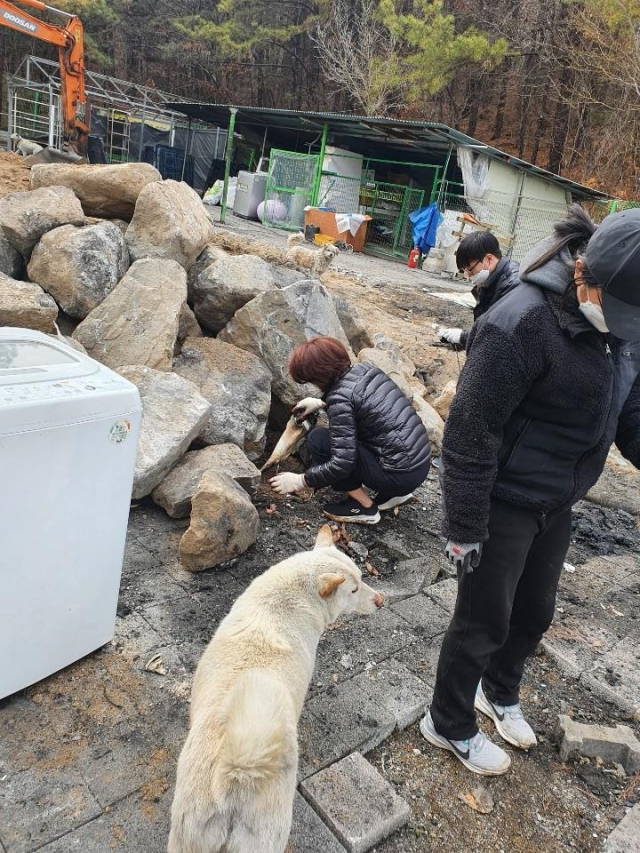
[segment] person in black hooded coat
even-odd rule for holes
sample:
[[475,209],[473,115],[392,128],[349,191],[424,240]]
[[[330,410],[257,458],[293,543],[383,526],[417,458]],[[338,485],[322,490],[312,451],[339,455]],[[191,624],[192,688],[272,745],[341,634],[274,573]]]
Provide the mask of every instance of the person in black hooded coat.
[[519,703],[519,688],[525,662],[552,621],[557,585],[569,545],[572,507],[598,481],[613,441],[632,464],[640,468],[640,209],[609,215],[597,229],[581,208],[574,206],[554,234],[522,260],[521,284],[496,304],[471,328],[467,358],[445,428],[441,466],[446,554],[458,568],[458,594],[453,618],[442,644],[433,701],[420,729],[427,740],[454,753],[471,771],[495,776],[509,768],[508,754],[478,731],[474,707],[492,718],[502,738],[526,750],[537,743],[534,732],[524,718]]

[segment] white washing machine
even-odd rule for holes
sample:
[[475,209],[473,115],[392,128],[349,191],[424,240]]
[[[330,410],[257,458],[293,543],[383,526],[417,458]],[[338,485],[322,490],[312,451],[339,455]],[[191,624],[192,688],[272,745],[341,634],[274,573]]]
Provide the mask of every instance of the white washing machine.
[[62,341],[35,331],[0,327],[0,698],[12,694],[74,662],[112,639],[125,543],[141,411],[140,398],[136,386]]

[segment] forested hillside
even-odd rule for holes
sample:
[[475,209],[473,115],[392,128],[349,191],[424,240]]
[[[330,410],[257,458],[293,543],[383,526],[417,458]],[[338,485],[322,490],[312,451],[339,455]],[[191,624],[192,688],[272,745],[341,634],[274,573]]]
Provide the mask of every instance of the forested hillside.
[[[79,13],[87,30],[88,63],[92,69],[202,100],[303,109],[331,110],[426,119],[447,123],[539,165],[597,187],[629,197],[640,194],[637,150],[640,100],[640,0],[321,0],[57,0],[57,6]],[[3,70],[13,70],[27,51],[43,55],[47,48],[0,28],[0,56]]]

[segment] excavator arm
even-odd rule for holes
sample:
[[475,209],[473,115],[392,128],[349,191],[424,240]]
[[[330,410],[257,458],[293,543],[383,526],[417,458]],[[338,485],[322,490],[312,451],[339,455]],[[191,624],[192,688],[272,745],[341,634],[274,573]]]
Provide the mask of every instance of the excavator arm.
[[78,117],[79,108],[85,104],[84,59],[84,46],[83,25],[78,17],[49,6],[39,0],[17,0],[21,5],[42,11],[48,11],[61,15],[67,19],[66,26],[59,26],[47,23],[21,10],[15,5],[5,0],[0,0],[0,24],[18,32],[57,46],[60,72],[65,141],[79,154],[86,154],[89,127]]

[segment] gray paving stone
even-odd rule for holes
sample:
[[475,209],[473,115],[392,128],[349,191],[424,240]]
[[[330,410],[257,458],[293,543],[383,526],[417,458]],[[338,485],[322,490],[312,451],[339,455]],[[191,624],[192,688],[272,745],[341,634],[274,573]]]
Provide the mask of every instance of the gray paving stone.
[[640,802],[629,811],[617,827],[614,829],[606,840],[603,853],[640,853]]
[[444,633],[451,619],[451,615],[440,605],[424,594],[420,594],[391,605],[391,609],[409,623],[420,638],[430,639]]
[[79,773],[67,766],[62,768],[50,767],[46,769],[35,767],[0,780],[0,811],[2,822],[0,831],[7,853],[30,853],[50,841],[101,814],[102,810]]
[[287,853],[344,853],[345,849],[301,795],[296,792],[293,808],[293,824],[287,848]]
[[166,569],[163,560],[148,550],[135,536],[128,535],[123,564],[118,609],[119,614],[125,614],[133,607],[156,602],[167,602],[186,595],[185,589],[177,583]]
[[299,758],[298,779],[304,779],[343,757],[349,752],[349,744],[334,727],[330,727],[317,718],[306,706],[300,718],[298,729]]
[[429,641],[420,641],[402,650],[391,659],[405,665],[407,669],[431,687],[435,684],[436,673],[442,638],[441,636]]
[[410,810],[407,804],[360,753],[353,753],[344,759],[303,782],[301,788],[303,794],[334,832],[350,853],[364,853],[407,823],[410,817]]
[[564,761],[575,755],[593,758],[598,757],[603,760],[621,764],[628,775],[640,770],[640,743],[630,727],[618,724],[614,727],[580,723],[565,715],[559,715],[559,726],[562,737],[560,745],[560,757]]
[[352,680],[365,691],[394,717],[397,729],[402,730],[412,724],[424,714],[427,701],[432,693],[432,688],[415,675],[404,665],[395,660],[390,660],[362,673]]
[[47,713],[27,697],[15,696],[0,709],[0,777],[12,775],[32,767],[38,760],[47,759],[55,749],[59,739],[54,735],[53,739]]
[[352,679],[329,690],[325,693],[311,699],[307,704],[308,710],[326,726],[337,740],[347,746],[343,754],[356,750],[366,753],[372,750],[392,733],[396,725],[395,717],[375,700],[371,695]]
[[450,614],[452,614],[454,609],[455,603],[457,596],[457,580],[453,578],[448,578],[432,585],[425,591],[428,596]]
[[418,594],[423,588],[432,584],[437,576],[439,569],[437,563],[428,555],[421,555],[410,559],[402,560],[392,575],[371,581],[371,585],[384,596],[388,603],[401,600]]
[[164,783],[151,786],[117,803],[111,810],[41,849],[42,853],[166,853],[172,792]]

